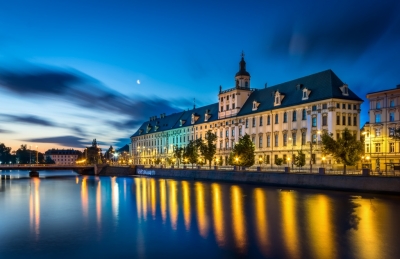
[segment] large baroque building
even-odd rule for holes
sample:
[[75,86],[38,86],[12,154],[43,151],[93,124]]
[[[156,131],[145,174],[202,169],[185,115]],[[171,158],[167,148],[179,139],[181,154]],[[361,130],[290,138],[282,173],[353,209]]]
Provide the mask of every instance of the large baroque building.
[[289,164],[297,150],[304,150],[308,163],[321,164],[323,159],[327,165],[336,162],[328,156],[322,159],[323,155],[318,147],[320,143],[320,132],[327,131],[333,133],[335,138],[339,138],[341,133],[346,127],[360,138],[360,106],[363,101],[344,83],[338,78],[332,70],[327,70],[273,86],[260,89],[251,88],[251,78],[247,69],[243,54],[235,78],[234,87],[227,89],[219,89],[218,102],[210,105],[172,114],[151,117],[149,121],[144,122],[131,137],[131,150],[134,164],[153,164],[157,158],[165,159],[172,156],[174,146],[186,146],[190,140],[204,137],[209,129],[217,135],[217,152],[215,160],[226,164],[230,152],[241,136],[248,133],[255,145],[256,163],[272,165],[276,158],[283,158],[285,163]]
[[386,165],[394,163],[400,163],[400,143],[395,141],[392,137],[395,128],[400,128],[400,84],[396,88],[392,89],[369,93],[367,94],[367,98],[369,101],[369,121],[364,125],[363,129],[365,149],[365,158],[364,163],[370,163],[373,170],[379,169],[382,171],[386,170]]

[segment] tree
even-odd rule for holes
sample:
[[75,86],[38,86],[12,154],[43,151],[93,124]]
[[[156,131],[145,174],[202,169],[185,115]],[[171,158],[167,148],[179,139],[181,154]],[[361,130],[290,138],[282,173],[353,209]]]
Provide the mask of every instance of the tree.
[[296,165],[296,167],[300,167],[299,168],[304,166],[306,162],[305,159],[305,154],[301,151],[303,150],[299,150],[297,155],[295,156],[294,161],[294,165]]
[[211,168],[211,164],[213,159],[216,152],[216,146],[215,142],[217,139],[217,135],[211,132],[213,131],[209,130],[208,130],[205,135],[205,142],[201,141],[199,143],[199,147],[201,155],[205,158],[204,159],[208,161],[209,165],[210,169]]
[[254,153],[255,149],[255,147],[248,134],[243,135],[245,136],[239,138],[239,142],[235,145],[232,152],[231,152],[228,160],[229,164],[234,165],[249,167],[253,165],[254,165],[255,161]]
[[275,164],[279,166],[283,164],[283,158],[279,158],[275,159]]
[[189,163],[191,163],[193,169],[193,164],[198,162],[199,155],[198,152],[198,141],[194,141],[192,139],[188,144],[184,150],[184,155],[185,159],[188,159]]
[[356,164],[360,160],[362,155],[364,151],[364,148],[361,141],[357,140],[356,134],[352,135],[350,131],[346,128],[345,128],[341,137],[337,140],[333,140],[333,134],[331,133],[324,132],[322,136],[322,146],[323,152],[327,154],[331,154],[336,160],[344,164],[343,170],[343,174],[346,174],[346,166],[352,166]]
[[114,156],[115,152],[115,151],[112,145],[110,145],[109,149],[105,152],[104,157],[109,160],[112,160]]
[[92,143],[92,146],[85,148],[87,149],[86,152],[87,159],[86,163],[91,164],[98,164],[102,162],[102,158],[101,149],[98,145],[96,139],[94,139]]
[[55,164],[55,161],[50,158],[52,157],[48,156],[47,155],[45,162],[47,164]]
[[181,159],[183,158],[184,152],[184,148],[182,147],[178,147],[178,145],[175,145],[173,152],[174,156],[177,160],[178,164],[178,168],[180,163],[181,163]]

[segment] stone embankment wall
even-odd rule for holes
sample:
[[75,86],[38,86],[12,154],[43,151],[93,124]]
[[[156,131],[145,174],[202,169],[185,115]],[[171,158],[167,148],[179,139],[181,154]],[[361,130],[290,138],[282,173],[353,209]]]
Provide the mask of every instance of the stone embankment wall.
[[137,166],[137,174],[151,176],[173,178],[182,178],[196,180],[204,180],[221,181],[264,184],[279,186],[296,187],[322,189],[356,191],[382,193],[393,193],[400,194],[400,177],[391,177],[363,176],[359,175],[355,176],[347,175],[324,175],[310,174],[255,172],[229,171],[203,170],[174,169],[144,168]]
[[104,165],[105,166],[97,166],[97,175],[102,176],[124,176],[135,175],[136,173],[136,168],[135,166],[127,167],[120,167]]

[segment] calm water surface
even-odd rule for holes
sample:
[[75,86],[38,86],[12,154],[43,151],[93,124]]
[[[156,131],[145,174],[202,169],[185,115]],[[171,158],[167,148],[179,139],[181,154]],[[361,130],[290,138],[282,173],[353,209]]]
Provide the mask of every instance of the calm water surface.
[[118,256],[136,258],[400,258],[400,197],[337,192],[302,190],[283,190],[273,187],[252,185],[133,177],[81,177],[69,171],[41,173],[41,179],[29,179],[27,171],[3,171],[1,175],[11,175],[12,179],[1,179],[0,186],[0,258],[109,258]]

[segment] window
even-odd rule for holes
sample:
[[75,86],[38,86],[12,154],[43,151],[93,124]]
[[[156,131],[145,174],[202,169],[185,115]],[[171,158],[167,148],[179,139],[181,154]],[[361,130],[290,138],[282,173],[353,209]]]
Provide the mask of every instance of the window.
[[235,97],[235,94],[232,94],[232,99],[236,98]]
[[287,160],[287,156],[285,153],[283,156],[283,163],[287,163],[288,161]]
[[340,139],[340,133],[336,133],[336,140]]
[[394,143],[389,143],[389,152],[394,153],[395,152],[395,148]]
[[229,147],[229,142],[227,140],[225,144],[227,146],[225,146],[227,150]]
[[325,102],[322,106],[322,109],[327,109],[327,104]]
[[222,129],[220,132],[220,138],[224,137],[223,136]]
[[223,112],[223,107],[222,105],[220,111]]
[[226,137],[229,137],[229,130],[226,130]]
[[342,105],[342,109],[346,109],[346,104],[344,102]]
[[252,127],[255,127],[256,125],[256,120],[254,116],[252,119]]
[[304,145],[306,144],[306,132],[302,132],[301,140],[301,144]]
[[377,153],[381,152],[381,148],[380,143],[376,143],[375,146],[375,152]]
[[270,125],[270,115],[268,115],[267,118],[267,125]]
[[351,117],[349,115],[348,119],[348,123],[347,121],[348,126],[351,126]]
[[245,85],[246,89],[248,86],[248,82],[246,80]]
[[353,119],[353,126],[357,126],[357,116],[354,116]]
[[381,114],[376,114],[375,117],[375,123],[380,123],[381,121]]
[[307,91],[303,91],[303,99],[307,99]]
[[336,103],[336,108],[340,109],[338,108],[340,108],[340,104],[338,103]]
[[261,136],[259,136],[259,148],[262,148],[262,143],[263,137]]
[[226,105],[226,110],[229,110],[229,104]]
[[242,128],[239,128],[239,136],[242,136]]
[[229,100],[229,96],[230,95],[226,96],[226,99]]
[[231,136],[234,137],[235,135],[235,131],[234,127],[231,131]]
[[278,124],[278,114],[275,114],[275,124]]
[[357,110],[357,105],[354,104],[353,106],[353,110]]
[[270,164],[270,155],[266,155],[266,159],[265,163],[268,164]]
[[284,133],[283,136],[283,146],[287,146],[287,133]]
[[379,137],[381,134],[381,130],[379,129],[375,129],[375,137]]
[[317,127],[317,119],[318,118],[314,117],[312,119],[312,127]]
[[261,115],[259,121],[259,126],[263,126],[263,118]]
[[322,126],[327,126],[327,116],[323,116],[322,119]]
[[314,144],[317,143],[317,134],[312,134],[312,141]]
[[306,120],[306,109],[303,109],[302,112],[302,120]]
[[351,104],[348,104],[348,109],[351,110]]
[[368,144],[366,144],[366,153],[369,153],[370,151],[370,145]]
[[275,134],[275,147],[278,147],[278,144],[279,138],[278,134]]
[[245,121],[245,128],[248,128],[248,118],[246,118]]
[[340,125],[340,116],[338,115],[337,114],[336,125]]
[[312,111],[317,111],[317,106],[315,105],[312,106]]
[[268,135],[267,138],[267,147],[270,147],[270,135]]
[[255,137],[252,137],[252,141],[254,145],[255,142]]
[[346,125],[346,116],[342,116],[342,125]]
[[232,109],[235,109],[235,103],[232,104]]
[[394,112],[390,112],[389,121],[392,122],[394,121],[394,115],[395,117]]
[[287,112],[284,112],[283,119],[283,123],[287,123]]
[[297,119],[297,115],[296,111],[293,111],[292,114],[292,121],[296,121]]
[[377,103],[376,101],[376,109],[380,109],[381,107],[379,100]]
[[394,107],[395,105],[394,104],[394,100],[390,100],[390,107]]
[[296,146],[296,136],[297,134],[296,133],[292,133],[292,145],[295,146]]

